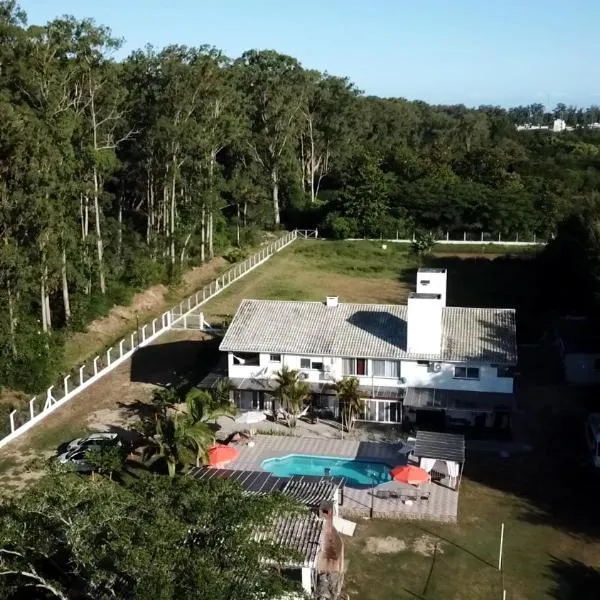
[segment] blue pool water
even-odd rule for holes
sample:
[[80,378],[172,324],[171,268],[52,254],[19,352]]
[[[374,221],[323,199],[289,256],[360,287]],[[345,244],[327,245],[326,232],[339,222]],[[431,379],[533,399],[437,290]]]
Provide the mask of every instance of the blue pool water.
[[375,485],[391,480],[390,469],[388,464],[322,456],[300,455],[293,454],[282,457],[264,460],[261,466],[264,470],[280,477],[288,477],[294,475],[322,476],[327,474],[325,469],[329,469],[329,476],[344,476],[348,485]]

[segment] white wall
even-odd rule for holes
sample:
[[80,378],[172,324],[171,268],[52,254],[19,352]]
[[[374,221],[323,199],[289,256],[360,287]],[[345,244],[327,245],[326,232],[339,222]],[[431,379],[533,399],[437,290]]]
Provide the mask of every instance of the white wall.
[[497,377],[497,369],[488,365],[479,365],[470,362],[469,366],[478,366],[480,377],[476,380],[454,379],[454,363],[441,363],[441,370],[437,372],[429,372],[427,365],[422,365],[414,361],[402,361],[401,374],[406,380],[406,385],[412,387],[434,387],[440,389],[513,393],[513,377]]
[[[480,370],[480,378],[476,380],[454,379],[454,363],[441,363],[441,372],[429,372],[427,365],[421,365],[414,361],[401,361],[400,377],[404,379],[404,384],[401,379],[365,376],[358,376],[361,386],[392,387],[434,387],[442,389],[512,393],[513,389],[513,378],[498,378],[496,368],[469,362],[469,366],[478,366]],[[281,363],[270,363],[268,354],[260,354],[260,364],[251,366],[233,365],[233,356],[230,352],[228,357],[229,367],[229,378],[263,378],[272,377],[284,364],[292,369],[301,370],[307,373],[309,377],[304,381],[313,382],[335,381],[343,376],[342,367],[342,358],[316,357],[309,357],[316,362],[331,362],[331,372],[325,376],[321,371],[301,369],[300,364],[301,356],[283,355]],[[372,363],[368,361],[368,373],[372,373]]]

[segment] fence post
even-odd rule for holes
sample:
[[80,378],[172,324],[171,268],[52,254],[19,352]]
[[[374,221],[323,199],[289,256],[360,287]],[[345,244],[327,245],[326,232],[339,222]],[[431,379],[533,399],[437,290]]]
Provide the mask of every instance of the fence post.
[[501,240],[501,233],[499,233],[498,236],[498,242],[502,241]]
[[110,365],[111,363],[111,359],[110,355],[111,353],[111,349],[110,347],[107,351],[106,356],[107,354],[107,364]]
[[466,231],[464,231],[463,234],[463,241],[466,241]]
[[34,403],[36,399],[35,395],[30,401],[29,403],[30,411],[30,417],[32,420],[35,416],[35,412]]
[[94,358],[93,365],[94,375],[97,375],[98,371],[98,368],[97,363],[99,359],[99,355]]
[[481,240],[483,243],[484,239],[484,234],[482,230],[481,235]]
[[70,377],[70,375],[66,375],[63,379],[64,395],[67,396],[69,392],[68,387],[68,381]]
[[187,329],[187,315],[188,314],[184,315],[183,319],[184,323],[184,329]]
[[535,245],[536,241],[536,235],[534,232],[533,238],[533,242]]
[[124,339],[122,339],[119,343],[119,351],[120,359],[123,355],[123,347]]
[[156,320],[155,318],[152,322],[152,330],[153,336],[156,332]]
[[519,235],[517,231],[516,236],[516,242],[520,241],[519,240]]
[[136,332],[133,332],[131,335],[131,349],[133,350],[135,346],[135,340],[134,340]]
[[85,367],[85,365],[81,365],[79,369],[79,378],[80,386],[83,385],[83,371]]
[[14,416],[16,412],[16,410],[13,410],[9,415],[11,431],[12,434],[15,430],[15,427]]

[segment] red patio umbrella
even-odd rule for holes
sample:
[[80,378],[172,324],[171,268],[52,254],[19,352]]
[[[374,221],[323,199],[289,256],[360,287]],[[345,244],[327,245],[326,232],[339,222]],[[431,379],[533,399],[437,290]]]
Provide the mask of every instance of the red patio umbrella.
[[235,448],[231,446],[220,444],[215,444],[208,449],[208,459],[209,457],[208,465],[209,467],[220,468],[239,457],[239,451]]
[[430,479],[430,475],[422,468],[410,465],[395,466],[391,471],[391,475],[394,480],[414,485],[417,485],[424,482],[428,482]]

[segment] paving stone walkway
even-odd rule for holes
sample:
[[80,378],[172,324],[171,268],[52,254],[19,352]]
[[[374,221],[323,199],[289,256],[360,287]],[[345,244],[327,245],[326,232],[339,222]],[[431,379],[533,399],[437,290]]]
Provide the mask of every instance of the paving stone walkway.
[[[385,463],[391,466],[406,463],[406,455],[401,452],[398,444],[352,440],[330,439],[318,437],[300,437],[255,435],[253,447],[241,446],[239,458],[228,465],[228,468],[244,470],[262,470],[261,465],[264,460],[294,454],[326,456],[366,460]],[[458,506],[458,492],[436,483],[422,485],[423,491],[430,491],[429,500],[406,504],[398,499],[376,499],[371,493],[371,488],[357,488],[346,485],[344,492],[344,500],[340,510],[343,516],[352,517],[413,518],[456,523]]]

